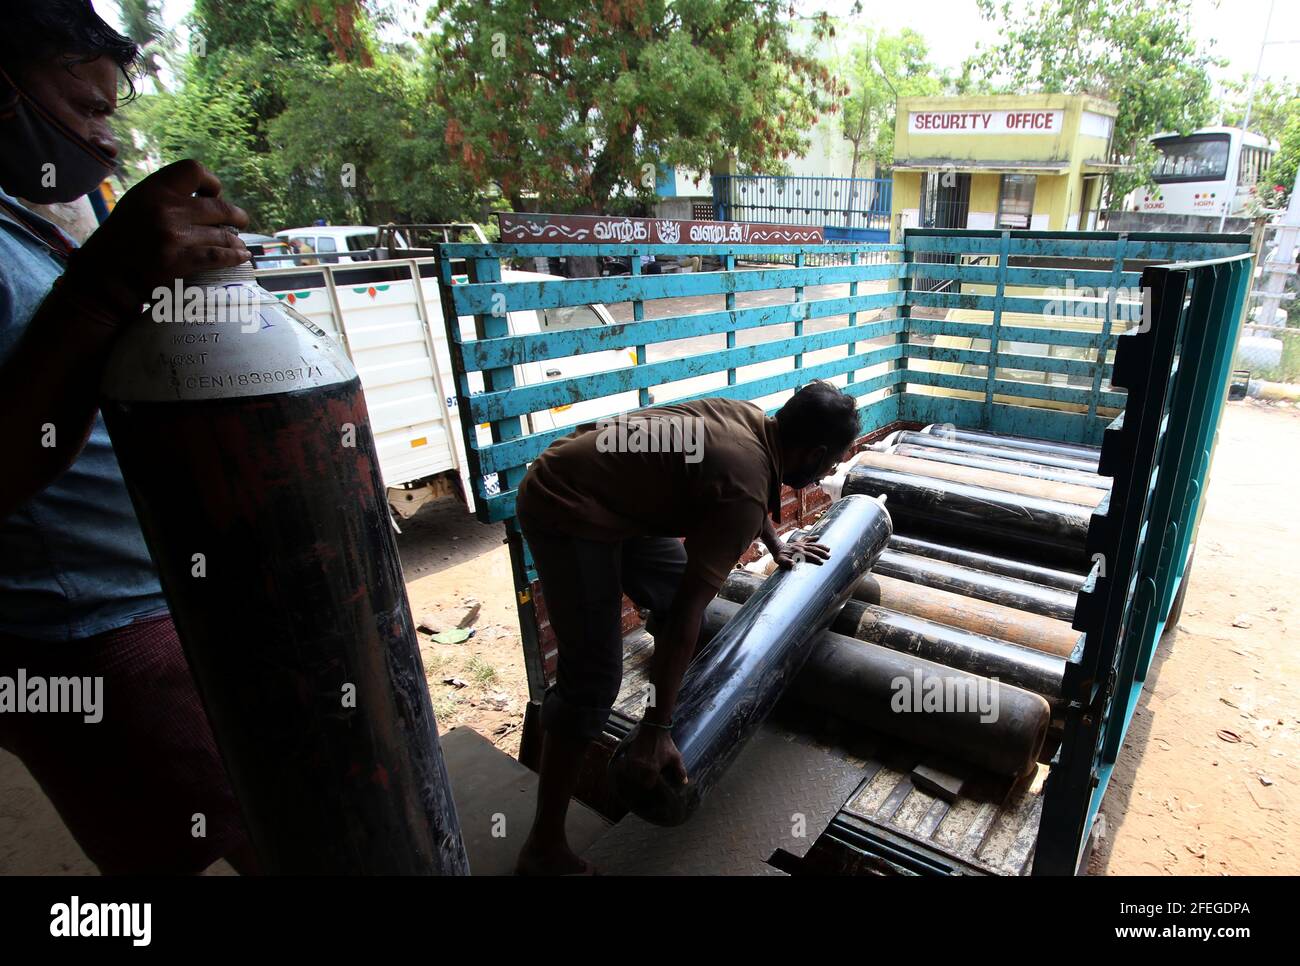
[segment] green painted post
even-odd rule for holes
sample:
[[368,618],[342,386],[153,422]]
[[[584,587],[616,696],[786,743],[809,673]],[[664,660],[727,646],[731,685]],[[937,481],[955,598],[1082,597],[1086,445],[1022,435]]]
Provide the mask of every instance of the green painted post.
[[[858,282],[855,280],[850,283],[849,290],[850,297],[855,297],[858,293]],[[852,327],[856,325],[857,315],[856,311],[848,313],[848,326]],[[850,254],[850,265],[855,266],[858,264],[859,254],[855,251]],[[856,343],[850,343],[847,348],[847,354],[851,356],[855,354],[856,350]],[[852,384],[855,380],[855,372],[851,369],[847,375],[847,383]]]
[[1109,291],[1106,300],[1106,304],[1097,351],[1096,370],[1093,376],[1088,406],[1089,419],[1096,417],[1107,354],[1107,343],[1112,330],[1112,319],[1111,310],[1114,300],[1111,294],[1119,290],[1122,280],[1124,262],[1130,233],[1122,232],[1117,236]]
[[[735,271],[735,256],[727,253],[723,261],[723,268],[729,275]],[[728,291],[725,295],[725,308],[729,311],[734,311],[736,306],[735,291]],[[736,335],[734,329],[729,329],[726,334],[726,348],[731,349],[736,348]],[[727,385],[736,385],[736,368],[728,368],[727,373]]]
[[986,372],[986,385],[982,429],[992,430],[994,386],[996,379],[1000,334],[1010,250],[1010,230],[1003,230],[1000,237],[998,254],[999,260],[995,293],[995,301],[989,337]]
[[[632,301],[633,315],[634,321],[642,321],[644,317],[644,303],[642,299],[638,298]],[[631,274],[634,278],[642,276],[640,256],[634,252],[630,264]],[[647,347],[643,344],[635,346],[636,362],[638,366],[645,365],[647,361]],[[638,392],[638,402],[641,407],[646,407],[651,404],[649,388],[640,388]]]
[[[798,303],[804,300],[804,286],[797,284],[794,288],[794,302]],[[803,368],[803,357],[801,352],[793,356],[793,369],[798,370]],[[803,320],[794,322],[794,335],[798,337],[802,336],[804,331]],[[803,252],[799,252],[796,256],[795,263],[795,268],[803,268],[805,264],[805,257]]]

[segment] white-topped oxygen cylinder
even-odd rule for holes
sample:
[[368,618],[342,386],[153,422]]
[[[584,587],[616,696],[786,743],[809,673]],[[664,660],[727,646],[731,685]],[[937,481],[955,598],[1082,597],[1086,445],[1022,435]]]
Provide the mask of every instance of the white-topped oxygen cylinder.
[[154,302],[118,339],[102,377],[102,409],[122,470],[263,869],[266,873],[465,873],[467,865],[421,662],[361,384],[350,359],[328,335],[260,287],[248,266],[200,275],[154,293]]

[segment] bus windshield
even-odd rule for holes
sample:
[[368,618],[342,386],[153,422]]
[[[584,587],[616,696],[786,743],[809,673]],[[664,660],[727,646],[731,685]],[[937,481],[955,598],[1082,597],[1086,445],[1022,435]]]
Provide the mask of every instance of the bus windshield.
[[1167,183],[1193,181],[1219,181],[1226,177],[1227,171],[1230,139],[1228,134],[1200,134],[1183,137],[1163,138],[1154,143],[1160,156],[1152,172],[1152,178],[1157,183]]

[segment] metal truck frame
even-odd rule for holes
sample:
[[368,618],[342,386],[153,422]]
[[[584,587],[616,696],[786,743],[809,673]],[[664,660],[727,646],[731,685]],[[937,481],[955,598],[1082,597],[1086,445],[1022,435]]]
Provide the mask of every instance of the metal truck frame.
[[[845,851],[839,867],[910,872],[1005,871],[1072,875],[1084,865],[1097,812],[1152,659],[1166,627],[1175,622],[1199,519],[1252,269],[1249,236],[908,229],[899,244],[797,246],[449,244],[437,248],[443,319],[474,315],[477,338],[465,340],[453,325],[448,329],[461,423],[479,520],[506,525],[531,699],[520,758],[534,761],[538,728],[536,705],[553,673],[554,649],[530,558],[514,517],[514,494],[529,462],[567,430],[528,433],[525,416],[540,409],[635,390],[645,406],[651,386],[708,373],[726,373],[726,385],[700,394],[759,400],[815,379],[834,379],[858,399],[864,442],[896,429],[933,423],[1101,446],[1101,473],[1114,479],[1112,491],[1092,516],[1087,545],[1093,565],[1078,602],[1074,626],[1083,636],[1068,662],[1063,737],[1023,823],[1025,867],[987,869],[885,824],[843,812],[822,836]],[[501,259],[569,255],[637,257],[656,254],[718,256],[722,271],[699,274],[558,280],[535,284],[501,282]],[[502,310],[631,301],[634,321],[602,328],[511,336]],[[618,347],[635,348],[637,367],[529,386],[514,385],[514,365]],[[646,321],[645,300],[707,293],[723,297],[723,310]],[[709,334],[726,336],[724,350],[647,363],[647,345]],[[824,493],[785,493],[796,526],[825,506]],[[791,289],[791,302],[737,309],[736,292]],[[741,346],[736,332],[769,325],[793,325],[793,337]],[[741,366],[789,358],[789,370],[754,380],[738,377]],[[848,283],[848,297],[804,300],[806,286]],[[736,271],[736,261],[767,256],[792,258],[795,265]],[[843,327],[806,333],[806,321],[847,316]],[[804,354],[842,346],[845,354],[806,366]],[[452,284],[452,262],[468,267],[469,284]],[[492,442],[480,445],[474,427],[489,422]],[[1061,307],[1084,287],[1103,294]],[[1126,325],[1131,316],[1133,292],[1141,292],[1137,324]],[[471,373],[481,373],[485,392],[470,393]],[[832,265],[804,266],[812,256],[834,256]],[[868,282],[885,282],[883,291],[858,292]],[[488,474],[498,475],[499,493],[484,486]]]

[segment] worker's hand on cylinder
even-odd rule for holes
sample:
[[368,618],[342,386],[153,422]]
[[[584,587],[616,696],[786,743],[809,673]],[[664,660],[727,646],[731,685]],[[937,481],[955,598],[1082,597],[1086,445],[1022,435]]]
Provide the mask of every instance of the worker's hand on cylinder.
[[170,164],[141,181],[124,195],[106,220],[71,257],[63,283],[106,302],[108,307],[128,317],[137,313],[159,287],[171,288],[176,281],[199,272],[236,266],[250,259],[250,252],[236,233],[248,225],[248,216],[242,209],[220,197],[222,188],[219,179],[196,161],[184,160]]
[[685,764],[668,730],[658,727],[639,726],[628,747],[626,766],[629,777],[644,788],[651,788],[661,779],[673,785],[685,785],[688,780]]
[[792,569],[796,564],[807,561],[820,566],[824,560],[829,559],[831,552],[829,547],[815,542],[809,539],[798,539],[789,541],[782,546],[775,555],[775,560],[778,567],[782,569]]

